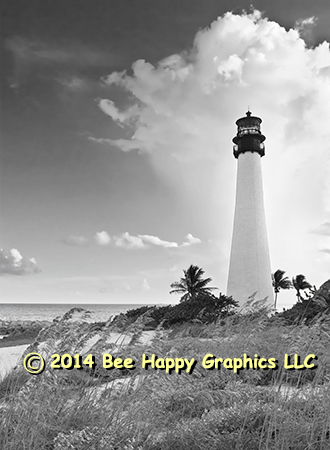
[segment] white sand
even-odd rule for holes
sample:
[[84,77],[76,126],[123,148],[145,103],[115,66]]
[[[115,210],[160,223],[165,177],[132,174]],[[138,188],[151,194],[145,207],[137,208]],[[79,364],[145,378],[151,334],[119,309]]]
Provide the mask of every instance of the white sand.
[[16,366],[19,359],[22,355],[28,346],[29,345],[19,345],[21,346],[16,346],[10,347],[0,348],[0,379],[13,368]]
[[[18,346],[0,348],[0,379],[13,368],[17,365],[19,359],[22,355],[28,346],[29,345],[22,345]],[[123,346],[128,345],[132,338],[131,334],[112,333],[107,339],[107,343],[117,344],[119,347]],[[155,336],[155,330],[149,331],[144,331],[140,337],[139,342],[144,345],[149,344]],[[97,334],[91,338],[86,343],[82,353],[88,352],[90,348],[97,343],[101,336]],[[39,348],[39,351],[42,355],[42,343]]]

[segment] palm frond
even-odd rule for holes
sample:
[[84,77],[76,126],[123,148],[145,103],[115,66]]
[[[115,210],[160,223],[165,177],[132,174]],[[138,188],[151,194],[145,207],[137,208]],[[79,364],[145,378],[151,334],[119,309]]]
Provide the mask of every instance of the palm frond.
[[212,291],[218,288],[206,286],[213,280],[210,278],[203,278],[204,273],[205,273],[203,269],[199,267],[194,265],[190,265],[187,270],[183,270],[184,276],[177,282],[172,283],[170,286],[172,289],[169,293],[184,294],[180,300],[182,302],[195,297],[200,294],[206,294],[210,295]]

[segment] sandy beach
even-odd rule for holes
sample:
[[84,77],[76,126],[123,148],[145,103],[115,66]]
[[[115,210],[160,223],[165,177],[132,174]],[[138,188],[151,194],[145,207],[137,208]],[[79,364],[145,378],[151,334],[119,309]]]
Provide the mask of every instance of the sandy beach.
[[18,361],[18,360],[21,356],[28,346],[29,345],[19,345],[19,346],[0,348],[0,379],[4,377],[6,373],[7,373],[13,368],[14,368]]

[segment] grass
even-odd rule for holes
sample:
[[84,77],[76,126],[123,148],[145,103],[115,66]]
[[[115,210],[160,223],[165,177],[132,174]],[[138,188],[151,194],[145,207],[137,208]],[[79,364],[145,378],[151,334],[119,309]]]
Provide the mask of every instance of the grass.
[[[321,317],[314,325],[284,326],[275,321],[270,324],[266,316],[250,314],[239,319],[230,317],[218,325],[187,325],[177,328],[168,338],[156,339],[151,346],[136,345],[121,350],[121,357],[135,357],[136,369],[132,371],[99,371],[97,377],[88,371],[47,370],[38,376],[31,376],[22,370],[14,371],[0,382],[0,448],[8,450],[120,450],[196,450],[242,449],[247,450],[326,450],[330,448],[330,323]],[[242,370],[235,374],[231,369],[205,370],[200,363],[207,352],[225,358],[239,358],[243,353],[265,357],[276,357],[279,361],[279,370]],[[155,353],[160,357],[196,358],[198,362],[192,374],[167,374],[160,370],[143,370],[140,363],[142,353]],[[319,356],[316,370],[284,370],[282,362],[285,353],[305,355],[313,353]]]

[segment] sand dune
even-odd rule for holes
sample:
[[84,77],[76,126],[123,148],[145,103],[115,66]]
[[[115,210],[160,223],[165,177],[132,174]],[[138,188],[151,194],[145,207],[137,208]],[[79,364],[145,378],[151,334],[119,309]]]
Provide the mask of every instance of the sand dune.
[[0,348],[0,378],[4,378],[2,377],[13,368],[17,364],[18,360],[28,346],[29,345],[19,345],[19,346]]

